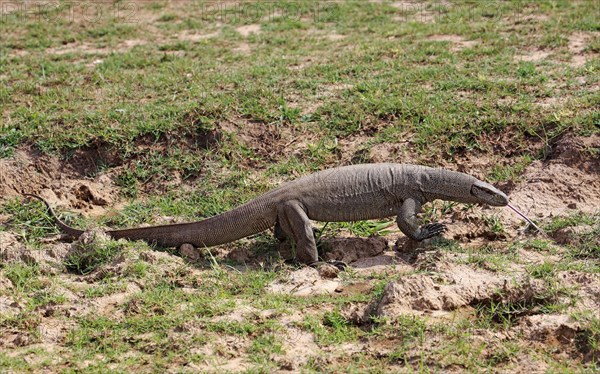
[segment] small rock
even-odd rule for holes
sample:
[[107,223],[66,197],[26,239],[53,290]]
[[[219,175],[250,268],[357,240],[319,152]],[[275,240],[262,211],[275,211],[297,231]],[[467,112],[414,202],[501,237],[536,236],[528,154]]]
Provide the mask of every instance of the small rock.
[[319,265],[317,269],[319,273],[319,274],[322,278],[331,279],[336,278],[338,275],[340,271],[337,267],[331,264],[325,263],[320,265]]
[[242,247],[239,247],[232,250],[227,254],[227,258],[228,258],[238,263],[243,263],[241,264],[248,262],[250,259],[251,252],[246,248]]
[[336,238],[328,239],[323,242],[323,246],[326,252],[323,256],[324,260],[328,261],[333,260],[341,261],[346,263],[350,263],[362,258],[374,257],[383,253],[388,247],[388,242],[385,238],[377,237],[371,237],[367,238]]
[[287,358],[283,358],[278,361],[279,368],[282,370],[288,371],[292,371],[296,369],[297,367],[293,360]]
[[73,243],[78,247],[82,247],[85,249],[86,246],[95,244],[102,245],[107,242],[111,240],[111,238],[107,233],[100,229],[94,228],[95,229],[88,230],[81,234],[77,241]]
[[398,239],[393,247],[394,250],[398,252],[413,252],[416,250],[430,247],[433,240],[433,238],[420,241],[412,240],[406,237],[403,237]]
[[106,194],[100,192],[96,186],[90,183],[81,183],[78,187],[76,187],[74,192],[78,199],[84,201],[89,202],[95,205],[104,206],[108,205],[112,201],[111,197]]
[[200,259],[201,259],[201,255],[199,251],[192,245],[188,243],[185,243],[180,246],[179,251],[181,255],[181,256],[190,261],[196,261]]
[[371,314],[376,306],[377,302],[373,302],[368,304],[351,304],[349,305],[341,311],[342,316],[347,320],[358,326],[363,325],[369,322],[371,318]]

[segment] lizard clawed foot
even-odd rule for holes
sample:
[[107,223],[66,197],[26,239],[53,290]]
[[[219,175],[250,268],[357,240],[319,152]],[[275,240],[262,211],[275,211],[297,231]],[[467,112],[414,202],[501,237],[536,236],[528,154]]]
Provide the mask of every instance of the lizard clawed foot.
[[423,240],[426,239],[431,238],[440,234],[447,230],[447,228],[444,224],[438,223],[432,223],[430,224],[424,225],[421,229],[419,237],[419,240]]

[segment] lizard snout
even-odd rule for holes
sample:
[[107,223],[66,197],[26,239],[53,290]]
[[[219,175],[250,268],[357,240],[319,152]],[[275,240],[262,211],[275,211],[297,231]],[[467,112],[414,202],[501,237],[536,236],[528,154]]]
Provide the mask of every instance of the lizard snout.
[[478,181],[472,185],[471,190],[471,194],[483,203],[494,206],[506,206],[508,203],[508,197],[504,193],[493,186],[484,182]]

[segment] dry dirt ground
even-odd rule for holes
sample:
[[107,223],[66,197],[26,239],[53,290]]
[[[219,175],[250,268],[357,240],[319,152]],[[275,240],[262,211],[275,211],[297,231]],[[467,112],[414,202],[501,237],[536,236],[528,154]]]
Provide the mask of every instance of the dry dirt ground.
[[[562,261],[574,233],[592,229],[584,225],[558,232],[545,250],[517,243],[529,241],[534,235],[510,210],[481,207],[468,210],[456,208],[441,218],[450,227],[444,237],[458,241],[459,246],[449,250],[426,244],[416,245],[395,232],[383,238],[328,238],[323,245],[328,251],[324,258],[342,260],[350,264],[350,278],[331,266],[285,271],[265,290],[270,293],[307,297],[317,295],[370,295],[381,276],[399,275],[386,284],[381,294],[370,301],[345,305],[341,312],[348,321],[368,329],[374,320],[383,321],[417,315],[436,326],[462,318],[473,321],[474,326],[487,306],[510,305],[522,308],[497,315],[492,313],[492,319],[508,318],[509,326],[501,329],[467,326],[472,344],[485,342],[483,355],[492,357],[510,343],[521,347],[502,363],[508,371],[530,367],[535,373],[551,369],[544,358],[531,354],[531,347],[537,347],[557,359],[565,358],[584,364],[598,359],[600,351],[581,342],[587,330],[573,315],[586,314],[600,318],[600,278],[599,274],[573,270],[556,271],[557,284],[532,277],[530,268],[544,264],[557,264]],[[47,306],[38,311],[37,338],[31,338],[17,328],[2,327],[2,349],[16,356],[33,347],[42,347],[49,352],[65,352],[64,342],[74,322],[56,316],[119,315],[142,286],[136,280],[124,278],[125,284],[118,292],[91,299],[81,299],[81,291],[107,276],[120,278],[133,260],[160,263],[160,271],[168,272],[181,266],[200,280],[211,268],[194,265],[194,252],[182,258],[165,253],[143,251],[135,259],[119,256],[110,263],[85,276],[77,276],[65,270],[64,261],[86,238],[72,244],[64,243],[57,237],[49,238],[41,249],[31,249],[19,240],[19,232],[0,232],[0,257],[3,262],[19,262],[39,265],[41,272],[60,277],[66,301],[62,305]],[[548,160],[534,162],[525,169],[520,183],[505,187],[512,202],[534,219],[542,221],[558,216],[569,216],[575,211],[595,213],[600,205],[600,169],[596,151],[600,148],[600,136],[589,137],[566,136],[556,143]],[[110,174],[104,174],[92,179],[86,178],[71,164],[21,148],[12,158],[0,160],[0,192],[5,198],[25,192],[40,193],[54,205],[87,214],[104,214],[108,207],[118,207]],[[342,360],[351,352],[366,352],[382,356],[391,355],[397,348],[393,341],[385,342],[366,339],[326,349],[316,343],[314,334],[298,327],[305,313],[270,315],[270,310],[259,310],[238,299],[240,306],[234,313],[215,317],[215,320],[244,321],[260,316],[275,319],[284,327],[281,333],[283,350],[272,358],[282,370],[297,370],[309,360]],[[244,370],[253,367],[248,357],[249,340],[226,338],[194,349],[208,357],[202,364],[190,363],[191,370]],[[240,269],[251,269],[261,265],[265,259],[241,248],[224,247],[214,252],[218,259],[235,261]],[[435,357],[445,338],[443,334],[427,333],[420,344],[407,348],[404,358],[415,364],[424,354]],[[18,298],[3,295],[0,299],[0,314],[17,316],[25,307]],[[485,221],[496,216],[504,226],[503,232],[494,232]],[[476,257],[481,252],[507,256],[508,260],[500,260],[496,257]],[[2,288],[15,287],[7,278],[0,278]],[[556,310],[544,310],[546,304],[565,306]],[[451,357],[447,356],[447,368],[455,367]],[[556,293],[556,286],[568,291]],[[0,217],[6,223],[11,217]]]

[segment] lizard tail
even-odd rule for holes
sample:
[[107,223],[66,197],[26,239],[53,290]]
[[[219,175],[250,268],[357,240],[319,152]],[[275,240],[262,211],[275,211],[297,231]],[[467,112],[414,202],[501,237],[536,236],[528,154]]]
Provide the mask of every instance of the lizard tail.
[[[233,210],[196,222],[184,223],[105,231],[108,235],[114,239],[124,238],[130,240],[141,240],[164,247],[176,247],[184,243],[189,243],[199,247],[212,246],[229,242],[260,232],[274,225],[276,220],[274,206],[257,199]],[[79,237],[84,231],[71,227],[60,220],[48,202],[41,197],[33,194],[24,194],[24,196],[34,198],[44,203],[50,215],[55,221],[57,226],[64,232],[73,237]]]
[[23,194],[23,196],[28,197],[34,198],[42,202],[46,207],[51,217],[55,222],[58,227],[65,233],[74,237],[78,237],[85,232],[82,230],[76,229],[68,225],[58,218],[58,217],[48,202],[40,196],[32,194]]

